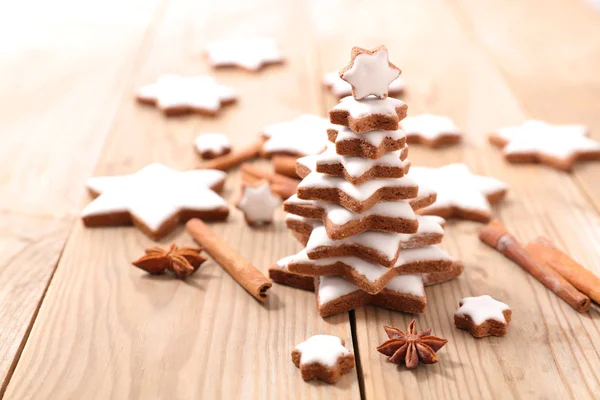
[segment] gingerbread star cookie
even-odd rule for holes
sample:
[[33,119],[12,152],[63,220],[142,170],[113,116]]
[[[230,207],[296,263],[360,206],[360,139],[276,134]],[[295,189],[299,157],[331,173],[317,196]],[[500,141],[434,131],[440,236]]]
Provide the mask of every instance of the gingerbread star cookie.
[[278,46],[274,39],[267,38],[230,38],[214,42],[207,46],[206,51],[210,64],[214,67],[229,67],[236,66],[248,71],[255,72],[267,65],[283,63],[284,59]]
[[335,203],[316,200],[303,200],[294,195],[284,201],[284,211],[301,216],[321,221],[325,227],[328,237],[334,240],[340,240],[368,230],[404,233],[415,233],[419,225],[418,220],[409,202],[380,202],[364,213],[360,214],[355,213]]
[[307,156],[315,159],[308,162],[316,162],[316,171],[330,175],[343,177],[352,184],[359,185],[373,179],[384,178],[402,178],[409,169],[410,162],[406,160],[409,148],[405,147],[400,150],[387,153],[375,160],[358,157],[338,155],[334,145],[330,143],[323,153],[313,156]]
[[489,141],[501,149],[506,160],[513,163],[526,163],[539,162],[564,171],[570,171],[576,161],[595,160],[600,160],[600,143],[588,138],[588,129],[582,125],[553,125],[543,121],[529,120],[519,126],[501,128],[489,136]]
[[459,303],[460,307],[455,314],[454,318],[455,326],[461,329],[469,331],[473,336],[478,338],[492,335],[495,336],[503,336],[507,333],[508,325],[511,321],[512,311],[508,305],[494,299],[489,294],[476,297],[467,297],[462,299]]
[[243,194],[237,206],[241,210],[244,212],[246,222],[251,226],[260,226],[272,223],[274,210],[280,206],[281,202],[280,198],[271,191],[269,182],[265,182],[260,185],[255,187],[249,186],[243,186]]
[[419,143],[433,148],[458,143],[461,139],[461,132],[450,117],[428,114],[421,114],[414,116],[408,116],[400,122],[400,127],[406,134],[409,143]]
[[139,102],[154,105],[162,111],[167,116],[179,115],[189,113],[196,113],[208,115],[216,115],[223,105],[231,104],[236,101],[236,94],[232,88],[218,84],[214,78],[209,76],[195,76],[187,77],[176,75],[164,75],[159,77],[155,83],[142,86],[137,92],[136,97]]
[[130,175],[93,177],[87,180],[87,186],[91,194],[96,198],[85,207],[81,213],[85,226],[90,227],[126,225],[133,224],[144,233],[156,241],[168,233],[180,222],[184,222],[192,218],[198,218],[206,220],[222,220],[227,218],[229,211],[226,201],[212,190],[222,190],[226,174],[216,170],[195,170],[179,172],[157,163],[146,166],[136,173]]
[[265,127],[262,132],[262,136],[266,141],[263,146],[262,150],[262,154],[269,157],[275,155],[283,155],[304,156],[317,154],[324,150],[328,142],[327,135],[327,130],[329,123],[327,119],[322,117],[310,114],[303,114],[293,120],[272,124]]
[[315,278],[315,290],[320,316],[325,317],[345,312],[368,305],[372,305],[380,307],[413,314],[423,313],[427,303],[421,275],[414,274],[412,275],[399,275],[391,279],[383,290],[375,294],[370,294],[361,290],[354,284],[341,277],[335,276],[322,276]]
[[292,352],[292,362],[300,369],[303,380],[307,381],[316,379],[321,380],[327,383],[336,383],[341,377],[341,375],[351,370],[354,366],[354,356],[349,350],[344,347],[344,341],[337,336],[325,335],[314,335],[307,340],[297,345]]
[[340,71],[339,75],[341,79],[349,83],[352,87],[352,92],[353,96],[357,101],[371,95],[381,99],[387,98],[390,84],[399,77],[401,72],[399,68],[389,62],[388,53],[385,46],[380,46],[372,50],[368,50],[358,47],[354,47],[351,52],[351,60],[349,65]]
[[321,200],[334,202],[356,213],[363,213],[381,201],[390,201],[410,199],[419,196],[419,186],[410,176],[394,179],[376,179],[354,186],[343,178],[337,177],[316,172],[311,172],[298,184],[297,194],[300,199],[311,200]]
[[406,117],[407,109],[407,105],[402,101],[394,98],[388,97],[382,99],[376,98],[366,98],[359,101],[350,95],[341,99],[340,102],[329,111],[330,120],[332,124],[347,126],[354,132],[359,134],[375,130],[397,130],[399,121]]
[[219,133],[205,133],[198,136],[195,140],[195,147],[198,154],[204,159],[211,159],[225,155],[230,153],[232,148],[228,137]]
[[421,184],[435,190],[437,194],[437,199],[435,203],[420,210],[418,212],[427,215],[436,215],[446,218],[455,217],[480,222],[488,222],[492,217],[490,204],[500,200],[504,197],[508,189],[505,183],[494,178],[472,174],[466,165],[457,163],[444,166],[440,168],[412,167],[407,176],[411,177]]
[[[352,95],[352,85],[340,78],[338,71],[332,71],[327,73],[323,77],[323,83],[326,88],[328,88],[331,93],[340,98]],[[402,77],[398,76],[395,80],[390,83],[388,91],[389,94],[400,94],[404,91],[405,87],[405,83]]]
[[[340,276],[365,293],[374,294],[378,293],[398,275],[417,274],[436,272],[446,272],[451,269],[454,261],[444,250],[436,246],[423,246],[425,247],[402,250],[398,259],[393,267],[389,268],[351,256],[332,257],[318,260],[310,260],[306,250],[301,251],[288,260],[288,271],[304,275],[321,276]],[[414,234],[415,238],[421,234]]]
[[406,134],[401,130],[378,130],[357,134],[347,127],[337,125],[333,125],[327,129],[327,133],[329,141],[335,144],[335,149],[337,154],[343,156],[353,156],[370,159],[378,159],[388,152],[406,149]]

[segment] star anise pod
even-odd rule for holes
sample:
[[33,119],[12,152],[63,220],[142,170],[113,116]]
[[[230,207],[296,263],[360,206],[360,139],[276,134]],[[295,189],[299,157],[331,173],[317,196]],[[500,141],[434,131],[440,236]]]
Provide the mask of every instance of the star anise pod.
[[190,248],[186,247],[178,248],[175,244],[171,244],[168,249],[163,249],[159,247],[152,247],[145,250],[146,255],[132,262],[133,265],[146,271],[151,274],[161,274],[168,270],[173,271],[176,276],[183,279],[194,273],[207,258],[200,254],[202,249],[198,248]]
[[406,333],[397,328],[383,326],[389,338],[389,339],[377,348],[379,352],[389,357],[389,361],[394,363],[399,364],[403,361],[409,369],[415,368],[420,362],[427,364],[437,363],[438,359],[435,353],[445,345],[448,340],[430,335],[432,329],[427,329],[418,333],[415,326],[416,320],[413,319],[408,326]]

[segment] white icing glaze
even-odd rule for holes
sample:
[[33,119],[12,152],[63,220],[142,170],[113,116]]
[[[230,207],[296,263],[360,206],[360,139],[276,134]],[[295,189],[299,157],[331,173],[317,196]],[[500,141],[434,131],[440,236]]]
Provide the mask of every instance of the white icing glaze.
[[580,125],[553,125],[543,121],[529,120],[519,126],[506,127],[497,130],[497,135],[509,143],[503,149],[504,154],[538,153],[547,155],[561,159],[568,159],[576,153],[590,151],[596,151],[600,150],[600,143],[594,141],[587,137],[588,133],[587,127]]
[[406,188],[413,187],[417,187],[417,183],[412,178],[405,176],[401,178],[383,179],[376,179],[368,181],[356,186],[345,180],[344,178],[332,176],[316,172],[311,172],[298,184],[298,188],[336,188],[341,190],[353,198],[359,201],[363,201],[367,199],[380,189],[386,187]]
[[423,226],[419,226],[420,229],[414,234],[395,233],[378,231],[367,231],[339,240],[333,240],[328,237],[324,226],[314,227],[306,246],[306,251],[310,253],[319,247],[332,247],[346,245],[360,245],[375,249],[380,253],[390,260],[394,259],[399,248],[406,248],[409,241],[416,235],[420,235],[432,233],[443,234],[443,229],[437,223],[424,221],[421,217],[418,221],[423,221]]
[[208,44],[206,51],[210,62],[214,66],[225,66],[236,65],[248,70],[255,71],[259,69],[265,64],[278,63],[283,61],[284,59],[275,40],[268,38],[249,38],[233,37]]
[[212,152],[216,154],[222,154],[227,150],[231,150],[231,144],[228,137],[223,134],[217,133],[205,133],[198,136],[195,140],[195,144],[197,151],[201,153],[208,152]]
[[371,95],[382,98],[387,96],[390,83],[396,79],[400,74],[400,70],[390,65],[387,49],[381,49],[371,54],[367,53],[360,53],[353,57],[353,63],[351,67],[341,75],[341,78],[351,84],[354,89],[354,97],[359,100]]
[[158,163],[147,165],[135,174],[116,176],[103,176],[90,178],[87,182],[87,187],[100,195],[85,207],[81,214],[82,217],[97,215],[103,215],[118,212],[129,212],[146,225],[150,230],[155,230],[181,210],[207,211],[222,207],[227,207],[225,200],[208,188],[225,179],[226,174],[222,171],[212,170],[194,170],[178,172]]
[[490,213],[490,207],[486,195],[503,190],[507,189],[506,184],[494,178],[474,175],[471,173],[466,165],[457,163],[444,166],[440,168],[412,167],[409,172],[408,175],[424,186],[433,188],[437,193],[437,201],[431,206],[424,208],[424,210],[447,207],[456,207],[464,209]]
[[330,124],[327,119],[314,115],[304,114],[292,120],[269,125],[263,129],[263,136],[269,139],[263,144],[263,151],[269,154],[273,153],[282,152],[294,154],[302,156],[316,154],[320,153],[326,146],[328,142],[326,130]]
[[216,80],[210,76],[195,76],[187,77],[171,74],[160,76],[155,83],[145,85],[138,89],[137,96],[139,99],[147,101],[154,101],[159,109],[164,110],[186,107],[192,109],[199,109],[214,112],[218,111],[221,107],[221,103],[233,100],[237,97],[232,88],[218,84]]
[[281,202],[280,198],[271,191],[269,183],[266,182],[256,187],[247,186],[244,188],[243,195],[237,207],[244,212],[247,220],[253,223],[266,223],[273,220],[273,211],[280,206]]
[[283,270],[288,270],[288,263],[294,259],[294,255],[292,255],[284,257],[277,261],[275,265],[279,268]]
[[511,308],[506,304],[498,301],[487,295],[483,295],[476,297],[467,297],[462,299],[460,303],[460,307],[454,315],[469,315],[475,324],[476,325],[481,325],[487,320],[494,320],[503,323],[507,323],[502,312]]
[[385,289],[394,291],[400,293],[412,295],[417,297],[421,297],[425,296],[425,293],[422,276],[419,274],[411,274],[407,275],[399,275],[391,279],[385,287]]
[[347,127],[332,124],[329,128],[338,131],[335,143],[338,143],[349,140],[365,140],[376,148],[382,143],[385,138],[389,138],[395,141],[400,140],[406,137],[406,135],[404,131],[400,129],[394,131],[378,130],[358,134],[354,132]]
[[312,219],[297,215],[288,213],[289,214],[286,214],[284,219],[286,222],[289,221],[298,221],[303,223],[310,224],[313,228],[321,225],[321,224],[318,220]]
[[323,305],[341,297],[360,290],[357,286],[348,281],[343,278],[336,276],[322,276],[318,278],[318,299],[319,305]]
[[333,107],[333,110],[341,110],[348,111],[349,115],[354,118],[358,118],[373,115],[378,115],[397,116],[396,108],[402,107],[405,103],[402,101],[394,98],[388,97],[384,99],[372,98],[366,98],[358,101],[351,96],[348,96],[341,99],[339,103]]
[[414,116],[408,116],[400,122],[400,127],[405,131],[408,136],[421,136],[427,139],[434,140],[443,136],[455,136],[460,137],[461,133],[459,129],[452,120],[452,119],[446,116],[441,116],[430,114],[421,114]]
[[351,354],[349,350],[344,347],[340,338],[336,336],[326,335],[314,335],[307,340],[297,345],[295,349],[301,353],[300,365],[305,365],[313,363],[318,363],[333,368],[341,357]]
[[329,143],[326,149],[323,153],[316,155],[314,159],[317,165],[342,164],[349,175],[356,178],[361,176],[373,167],[376,166],[381,166],[405,168],[407,163],[399,158],[403,150],[399,150],[387,153],[378,159],[367,159],[359,157],[337,155],[335,145]]
[[318,207],[323,209],[328,219],[333,223],[337,225],[343,225],[354,220],[359,220],[371,215],[379,215],[392,218],[400,218],[413,220],[417,218],[412,208],[408,202],[404,201],[380,202],[368,210],[360,214],[350,211],[336,203],[317,200],[307,200],[299,199],[297,195],[293,195],[285,202],[290,204],[307,205]]
[[[348,96],[352,94],[352,87],[350,84],[339,77],[339,71],[332,71],[327,73],[323,77],[323,81],[324,85],[328,87],[331,92],[338,97],[343,97]],[[389,88],[389,93],[398,93],[403,91],[405,87],[405,83],[402,77],[398,76],[395,80],[390,83]]]
[[[318,278],[318,297],[319,305],[322,306],[341,297],[358,291],[362,292],[357,286],[338,276],[322,276]],[[422,278],[421,275],[416,274],[412,275],[398,275],[391,279],[385,287],[385,289],[391,290],[402,294],[406,294],[421,297],[425,295]]]
[[[353,269],[358,274],[364,276],[369,282],[375,282],[390,271],[391,269],[353,256],[331,257],[326,259],[312,260],[309,259],[305,248],[288,260],[288,265],[295,263],[298,264],[310,264],[318,268],[320,266],[328,266],[337,263],[343,264],[347,268]],[[435,246],[425,246],[420,248],[402,250],[398,259],[393,268],[401,270],[406,264],[420,261],[425,262],[429,261],[433,262],[440,261],[452,261],[452,259],[442,248]]]

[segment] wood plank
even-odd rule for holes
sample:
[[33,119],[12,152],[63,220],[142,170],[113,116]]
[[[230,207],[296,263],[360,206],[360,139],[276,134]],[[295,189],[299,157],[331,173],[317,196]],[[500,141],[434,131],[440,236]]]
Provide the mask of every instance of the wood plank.
[[[597,310],[581,316],[516,266],[479,242],[476,234],[480,225],[467,222],[450,222],[443,246],[467,264],[465,274],[454,282],[427,288],[428,310],[416,320],[421,329],[431,327],[436,335],[448,338],[450,342],[440,353],[440,364],[411,371],[391,365],[374,349],[386,339],[382,326],[389,325],[405,328],[412,316],[369,307],[356,311],[357,338],[364,380],[366,398],[492,398],[497,397],[530,398],[590,398],[600,391],[597,371],[600,366]],[[411,145],[409,157],[413,164],[434,166],[456,161],[465,161],[474,172],[501,178],[510,185],[510,195],[497,212],[505,223],[521,240],[529,240],[541,233],[548,235],[582,263],[598,272],[600,257],[596,250],[600,245],[599,216],[569,175],[535,166],[516,167],[506,164],[486,140],[484,133],[496,127],[519,122],[529,116],[493,64],[458,24],[452,11],[441,1],[419,2],[394,2],[372,1],[367,8],[358,3],[332,9],[321,2],[313,2],[315,15],[328,16],[317,20],[321,60],[326,70],[344,66],[352,45],[375,46],[385,42],[393,59],[403,69],[408,85],[406,99],[410,115],[426,111],[450,115],[467,133],[463,146],[437,151]],[[487,293],[513,306],[513,321],[507,337],[476,340],[453,326],[453,314],[461,297]]]
[[[328,398],[359,398],[357,372],[348,373],[337,385],[305,384],[290,357],[293,346],[315,333],[331,333],[342,337],[351,349],[352,339],[348,314],[325,320],[318,317],[313,294],[279,286],[274,287],[266,306],[256,302],[213,262],[207,262],[198,273],[185,282],[165,277],[152,278],[129,266],[152,242],[133,228],[85,229],[78,221],[57,269],[5,396],[9,399],[46,398]],[[222,131],[231,137],[235,146],[252,141],[263,125],[292,117],[302,112],[316,111],[321,99],[320,87],[315,80],[312,35],[295,35],[299,31],[306,31],[307,9],[303,3],[294,1],[217,2],[173,1],[163,11],[163,22],[154,26],[150,51],[129,83],[131,88],[154,79],[160,72],[200,73],[207,68],[199,53],[206,40],[219,38],[227,32],[272,35],[280,41],[289,59],[289,64],[255,76],[236,71],[217,72],[218,80],[236,87],[241,97],[239,105],[231,107],[215,120],[194,116],[167,120],[155,110],[135,104],[132,98],[126,98],[112,127],[97,168],[96,174],[120,174],[132,172],[150,162],[158,161],[175,168],[190,168],[197,162],[192,145],[193,136],[203,131]],[[264,271],[279,258],[298,250],[299,246],[286,229],[280,212],[275,224],[260,231],[247,228],[239,211],[233,209],[228,223],[214,224],[214,229],[225,236],[230,244]],[[160,243],[176,242],[191,245],[190,237],[179,229]],[[239,183],[238,173],[231,173],[224,194],[231,200]]]
[[16,2],[0,6],[0,34],[7,39],[0,44],[0,194],[0,283],[2,290],[0,297],[0,383],[0,394],[4,391],[70,230],[84,191],[82,184],[93,169],[107,130],[124,91],[129,90],[125,85],[147,25],[153,17],[157,2],[135,2],[136,14],[126,23],[110,24],[106,16],[119,14],[123,7],[119,2],[105,2],[96,9],[80,5],[76,2],[64,0],[57,2]]
[[[468,31],[482,46],[497,64],[511,90],[531,117],[545,120],[555,123],[575,123],[588,125],[592,137],[600,142],[600,76],[598,72],[600,68],[600,14],[596,12],[585,2],[562,0],[498,1],[482,2],[469,0],[447,2]],[[573,176],[600,211],[600,163],[577,164]]]

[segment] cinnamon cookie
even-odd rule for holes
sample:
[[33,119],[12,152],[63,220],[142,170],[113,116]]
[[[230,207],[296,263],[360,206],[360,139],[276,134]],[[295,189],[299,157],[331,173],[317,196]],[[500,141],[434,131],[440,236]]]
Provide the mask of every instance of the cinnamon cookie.
[[366,98],[358,101],[353,97],[349,96],[344,98],[335,106],[329,112],[330,122],[334,124],[346,126],[356,133],[362,133],[377,130],[397,130],[399,121],[406,117],[407,107],[405,103],[400,100],[388,97],[383,99],[373,98]]

